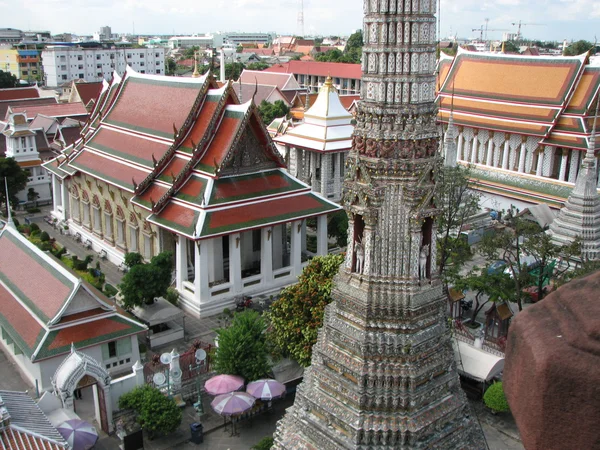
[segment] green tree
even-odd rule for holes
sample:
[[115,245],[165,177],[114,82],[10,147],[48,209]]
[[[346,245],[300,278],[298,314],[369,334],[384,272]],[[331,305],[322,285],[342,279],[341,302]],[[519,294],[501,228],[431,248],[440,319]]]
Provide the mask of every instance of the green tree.
[[285,116],[289,113],[290,109],[282,100],[278,100],[273,103],[269,103],[264,100],[258,106],[258,111],[264,123],[268,125],[276,118]]
[[519,53],[519,46],[513,41],[505,41],[504,44],[504,52],[507,53]]
[[477,213],[479,209],[480,194],[470,188],[469,181],[471,177],[471,169],[459,165],[455,167],[443,167],[438,173],[435,197],[435,202],[440,210],[437,220],[437,237],[438,271],[446,281],[456,277],[461,267],[471,258],[472,254],[469,245],[464,240],[460,239],[460,233],[468,218]]
[[268,339],[278,353],[284,356],[289,356],[305,367],[310,365],[313,346],[316,342],[318,330],[322,326],[325,306],[331,302],[331,293],[333,285],[333,279],[344,259],[343,255],[330,254],[313,258],[303,271],[297,283],[284,289],[281,293],[279,299],[272,304],[267,316],[269,323]]
[[495,412],[506,412],[510,410],[510,408],[505,396],[503,389],[503,382],[495,382],[487,389],[483,397],[484,402],[488,408],[492,409]]
[[200,57],[200,47],[198,46],[192,46],[184,51],[183,55],[183,59],[193,59],[195,55],[196,52],[199,52]]
[[347,62],[351,63],[354,62],[353,58],[349,56],[344,54],[341,50],[337,49],[331,49],[324,53],[319,53],[315,56],[315,60],[321,62]]
[[227,63],[225,66],[225,78],[229,80],[230,79],[234,79],[232,80],[238,79],[241,73],[244,69],[244,64],[240,62],[235,62],[233,63]]
[[39,195],[34,189],[35,188],[29,188],[27,194],[27,198],[28,202],[35,204],[32,206],[37,207],[37,198],[38,200],[40,196]]
[[143,257],[140,253],[136,252],[129,252],[125,254],[124,260],[124,264],[129,268],[131,268],[137,265],[142,264],[143,264]]
[[236,53],[242,53],[243,51],[243,47],[241,44],[237,46],[236,49]]
[[339,247],[345,247],[347,244],[348,236],[347,232],[348,228],[348,217],[346,211],[338,211],[330,217],[327,225],[328,231],[328,236],[336,239],[336,242]]
[[123,278],[119,286],[122,296],[122,304],[127,309],[146,304],[151,304],[155,298],[166,295],[167,290],[171,283],[171,278],[173,267],[173,256],[172,252],[163,252],[152,258],[149,264],[137,264],[133,265]]
[[142,429],[146,430],[152,439],[155,433],[169,434],[175,431],[181,423],[182,417],[182,412],[173,399],[166,396],[158,389],[149,385],[145,385],[137,387],[128,393],[122,395],[119,399],[119,409],[131,409],[135,411],[136,415],[136,421],[141,425]]
[[[14,158],[4,158],[0,157],[0,181],[1,185],[0,192],[0,199],[2,203],[8,207],[4,185],[4,180],[6,177],[10,199],[10,202],[14,205],[18,203],[17,194],[25,189],[28,177],[27,172],[22,169],[17,163]],[[8,209],[6,209],[6,214],[8,214]]]
[[5,88],[12,88],[17,87],[19,86],[19,82],[16,76],[7,71],[4,71],[0,70],[0,88],[4,89]]
[[363,37],[362,30],[358,30],[349,37],[346,43],[346,46],[344,50],[344,53],[348,59],[348,62],[360,63],[362,54],[363,41]]
[[566,56],[575,56],[583,54],[587,52],[591,49],[591,53],[592,55],[596,53],[595,46],[590,41],[580,40],[573,43],[566,48],[564,52]]
[[249,70],[253,70],[260,71],[267,69],[269,66],[270,68],[269,64],[261,62],[254,62],[249,64],[248,64],[246,68]]
[[165,65],[165,69],[166,75],[174,75],[177,67],[176,61],[172,57],[168,57],[166,60]]
[[262,317],[254,310],[248,309],[240,313],[236,313],[230,326],[217,330],[218,342],[219,346],[215,350],[213,357],[213,369],[220,374],[238,375],[249,381],[256,380],[268,375],[271,369],[266,342],[266,325]]

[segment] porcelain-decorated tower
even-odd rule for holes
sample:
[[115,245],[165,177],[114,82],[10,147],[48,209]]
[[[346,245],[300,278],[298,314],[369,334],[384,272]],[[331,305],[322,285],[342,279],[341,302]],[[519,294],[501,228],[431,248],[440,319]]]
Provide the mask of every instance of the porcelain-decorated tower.
[[433,200],[436,170],[441,166],[434,100],[435,78],[435,0],[365,0],[362,94],[344,185],[342,202],[349,216],[349,239],[345,262],[336,278],[332,302],[326,309],[324,323],[313,351],[312,363],[297,391],[295,402],[277,426],[274,449],[486,449],[480,429],[472,417],[457,375],[446,314],[446,300],[436,270],[435,219],[438,212]]

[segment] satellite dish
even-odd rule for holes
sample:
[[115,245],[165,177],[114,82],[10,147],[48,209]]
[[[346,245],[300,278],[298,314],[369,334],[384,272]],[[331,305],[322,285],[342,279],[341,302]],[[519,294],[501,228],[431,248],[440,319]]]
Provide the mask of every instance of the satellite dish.
[[165,384],[166,382],[166,376],[161,372],[154,374],[153,379],[154,384],[157,386],[161,386]]
[[196,349],[195,355],[196,363],[199,364],[203,362],[205,360],[207,356],[206,351],[202,349],[198,349],[197,351]]
[[180,380],[182,377],[182,370],[179,368],[175,368],[170,372],[173,380]]
[[171,363],[172,359],[172,355],[170,353],[166,352],[160,355],[160,362],[163,364],[167,365]]

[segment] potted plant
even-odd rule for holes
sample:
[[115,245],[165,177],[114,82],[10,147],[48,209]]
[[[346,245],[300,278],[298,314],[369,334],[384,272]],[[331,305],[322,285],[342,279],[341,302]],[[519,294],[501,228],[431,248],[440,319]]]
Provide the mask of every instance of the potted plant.
[[489,386],[484,395],[483,398],[485,404],[491,411],[494,414],[505,412],[508,412],[510,409],[503,390],[503,386],[502,382],[496,382]]

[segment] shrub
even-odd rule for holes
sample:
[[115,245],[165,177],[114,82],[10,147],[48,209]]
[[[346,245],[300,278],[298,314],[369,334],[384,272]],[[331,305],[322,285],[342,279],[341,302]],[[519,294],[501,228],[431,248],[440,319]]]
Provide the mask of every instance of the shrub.
[[135,266],[143,263],[143,258],[141,254],[140,253],[132,252],[128,252],[130,253],[126,253],[124,259],[124,263],[127,267],[131,268]]
[[91,255],[85,256],[87,257],[83,260],[79,260],[77,256],[73,255],[71,259],[72,259],[73,264],[72,265],[73,269],[76,270],[87,271],[89,263],[93,260],[93,256]]
[[64,247],[56,247],[56,243],[55,246],[51,251],[54,256],[59,259],[62,259],[62,257],[67,251],[68,250]]
[[110,284],[106,283],[104,287],[104,292],[106,296],[111,297],[115,296],[118,292],[118,291],[115,287]]
[[271,436],[267,436],[263,438],[262,438],[259,442],[250,449],[254,450],[270,450],[274,443],[274,438]]
[[31,214],[35,213],[39,213],[41,211],[40,208],[35,207],[33,208],[28,208],[26,209],[27,213]]
[[131,409],[135,411],[137,416],[136,421],[140,424],[142,428],[148,431],[150,439],[156,432],[167,434],[174,432],[180,425],[182,418],[182,412],[178,407],[173,399],[167,397],[158,389],[145,384],[119,397],[119,409]]
[[171,287],[169,287],[166,292],[165,297],[166,300],[175,306],[177,306],[179,299],[179,293],[175,288]]
[[48,233],[44,231],[40,234],[40,239],[42,242],[46,242],[50,240],[50,237]]
[[505,412],[509,411],[509,406],[504,393],[503,388],[503,382],[494,382],[486,391],[483,397],[484,402],[488,408],[495,412]]
[[30,232],[39,231],[41,231],[40,230],[39,226],[35,223],[30,223],[29,226]]

